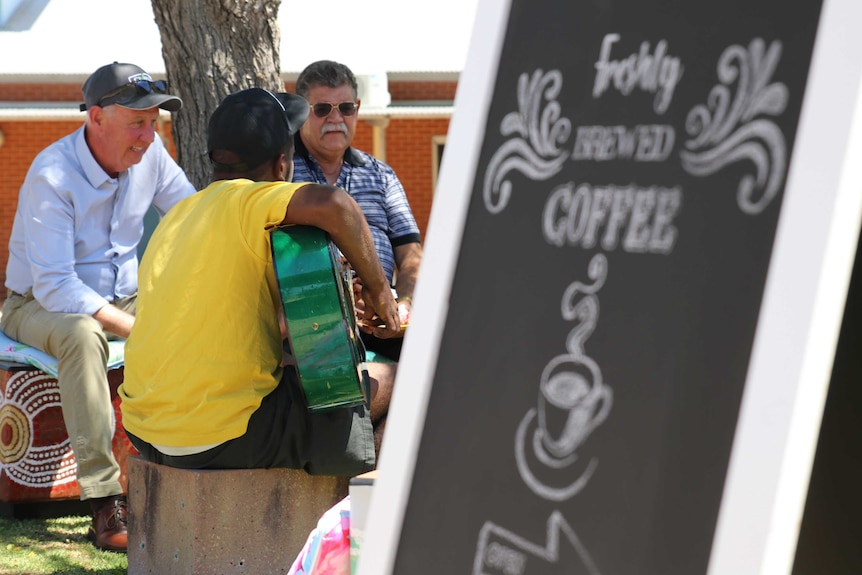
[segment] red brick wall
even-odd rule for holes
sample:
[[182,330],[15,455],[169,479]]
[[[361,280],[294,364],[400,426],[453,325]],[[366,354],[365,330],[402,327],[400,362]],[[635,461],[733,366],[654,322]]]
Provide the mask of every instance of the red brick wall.
[[0,281],[1,296],[5,299],[5,273],[8,256],[7,247],[17,203],[18,191],[32,160],[38,152],[52,142],[79,127],[79,122],[0,122],[0,128],[5,136],[5,143],[0,149],[0,166],[2,166],[2,177],[0,177]]
[[[4,298],[5,269],[8,258],[7,246],[17,203],[18,191],[33,158],[47,145],[78,128],[84,120],[81,113],[81,121],[0,121],[0,128],[5,136],[5,143],[0,149],[0,165],[2,169],[0,180],[0,292],[0,301]],[[432,181],[433,175],[432,137],[447,134],[449,119],[392,119],[385,129],[386,160],[402,181],[424,240],[433,197]],[[76,84],[51,84],[39,85],[17,84],[0,84],[0,101],[37,102],[81,101],[80,85]],[[393,100],[450,100],[454,98],[455,82],[416,82],[390,83],[390,90]],[[355,147],[373,153],[371,126],[361,120],[354,143]],[[163,133],[170,139],[170,124]],[[288,84],[286,88],[291,91],[294,85]],[[170,150],[175,149],[169,140]]]
[[422,82],[413,81],[409,82],[390,82],[388,88],[393,101],[430,100],[454,100],[457,84],[456,82]]
[[73,101],[82,102],[81,83],[51,84],[32,84],[12,83],[4,84],[0,83],[0,101],[39,102],[61,102]]

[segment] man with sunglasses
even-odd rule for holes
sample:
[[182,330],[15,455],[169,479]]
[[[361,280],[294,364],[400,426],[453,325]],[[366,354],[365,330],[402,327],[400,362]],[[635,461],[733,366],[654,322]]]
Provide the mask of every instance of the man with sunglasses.
[[144,216],[152,205],[161,216],[196,190],[169,154],[155,130],[160,109],[176,112],[182,107],[181,99],[166,92],[167,86],[133,64],[113,62],[96,70],[83,84],[85,122],[79,129],[48,146],[35,157],[21,187],[9,245],[5,299],[0,327],[11,338],[47,352],[58,359],[58,377],[64,421],[77,462],[77,476],[82,500],[89,500],[94,516],[89,538],[102,550],[126,551],[127,544],[126,507],[119,466],[113,454],[114,414],[107,378],[107,340],[127,338],[135,319],[138,263],[137,250],[144,231]]
[[[387,277],[396,290],[401,318],[409,317],[414,289],[422,257],[419,231],[402,185],[392,168],[369,154],[351,146],[356,130],[360,103],[356,78],[347,65],[327,60],[320,60],[309,65],[298,75],[295,92],[309,101],[311,113],[295,139],[296,149],[294,182],[306,181],[335,185],[346,190],[360,205],[371,229],[375,246]],[[392,338],[381,338],[368,327],[363,327],[362,339],[371,359],[368,363],[369,374],[379,382],[377,397],[371,406],[377,451],[380,447],[405,330],[399,330]]]

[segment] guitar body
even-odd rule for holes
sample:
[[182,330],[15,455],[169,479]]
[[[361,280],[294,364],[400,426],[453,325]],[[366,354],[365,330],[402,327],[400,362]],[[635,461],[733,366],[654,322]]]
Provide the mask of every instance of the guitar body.
[[352,289],[349,271],[342,263],[338,250],[326,232],[313,226],[289,226],[272,230],[271,237],[274,266],[287,326],[291,350],[296,359],[300,382],[311,412],[369,404],[369,383],[365,361],[365,351],[357,331]]

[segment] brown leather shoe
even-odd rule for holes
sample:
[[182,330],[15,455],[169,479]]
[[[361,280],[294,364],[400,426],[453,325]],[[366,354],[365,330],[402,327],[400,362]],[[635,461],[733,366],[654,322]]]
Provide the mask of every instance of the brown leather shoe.
[[96,547],[102,550],[126,552],[128,543],[127,522],[127,505],[125,497],[118,495],[90,501],[93,509],[93,523],[89,530],[88,537]]

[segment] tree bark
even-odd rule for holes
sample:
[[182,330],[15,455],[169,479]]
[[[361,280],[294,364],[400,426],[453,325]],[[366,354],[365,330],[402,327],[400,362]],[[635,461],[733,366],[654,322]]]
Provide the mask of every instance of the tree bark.
[[173,136],[177,149],[177,160],[195,186],[200,189],[209,184],[212,172],[206,149],[206,130],[209,117],[223,98],[230,93],[250,87],[261,87],[273,91],[284,91],[280,74],[280,32],[277,19],[280,0],[151,0],[155,19],[161,34],[162,51],[171,92],[182,98],[184,107],[173,115]]

